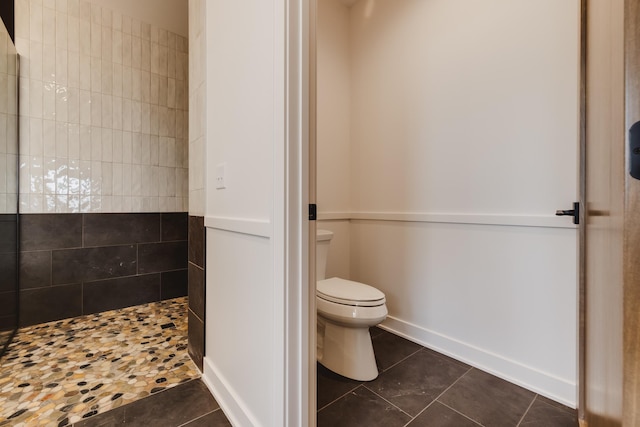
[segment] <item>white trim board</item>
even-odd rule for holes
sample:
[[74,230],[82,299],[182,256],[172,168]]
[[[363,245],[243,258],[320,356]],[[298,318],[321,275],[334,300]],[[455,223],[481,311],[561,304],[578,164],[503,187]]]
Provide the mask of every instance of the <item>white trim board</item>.
[[339,220],[347,220],[347,221],[351,219],[351,214],[348,212],[321,212],[317,214],[318,221]]
[[227,418],[233,426],[253,426],[257,427],[262,425],[256,420],[238,394],[235,392],[209,359],[205,357],[203,361],[203,367],[204,367],[202,379],[205,384],[212,394]]
[[423,346],[461,361],[481,370],[573,408],[577,406],[577,384],[564,379],[553,376],[534,368],[503,357],[499,355],[432,331],[388,315],[386,320],[379,326],[388,331],[417,343]]
[[577,225],[573,224],[570,218],[551,215],[479,214],[473,213],[441,213],[419,212],[319,212],[318,220],[361,220],[384,221],[462,224],[477,225],[494,225],[511,226],[576,229]]
[[273,232],[271,220],[220,217],[214,216],[205,216],[204,223],[205,227],[210,228],[255,236],[269,238],[271,238]]

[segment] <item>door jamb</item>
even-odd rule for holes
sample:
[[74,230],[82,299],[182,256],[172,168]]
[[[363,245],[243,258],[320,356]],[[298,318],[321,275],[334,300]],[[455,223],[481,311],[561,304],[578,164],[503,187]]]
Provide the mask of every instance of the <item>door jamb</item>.
[[[308,14],[306,23],[308,27],[308,107],[308,204],[317,204],[317,166],[316,162],[317,102],[317,0],[308,0]],[[308,394],[309,398],[308,427],[315,427],[317,420],[317,384],[316,351],[316,301],[315,292],[316,270],[315,262],[316,240],[316,221],[309,221],[308,258],[308,289],[314,289],[308,293],[308,370]]]
[[586,102],[587,72],[587,19],[588,15],[587,0],[580,0],[580,102],[579,155],[579,199],[580,205],[578,235],[578,288],[577,292],[578,306],[578,361],[577,383],[578,391],[578,399],[577,403],[578,417],[581,423],[585,419],[586,391],[585,383],[586,367],[585,357],[586,353],[586,291],[585,287],[586,281],[586,223],[587,219],[586,210],[586,128],[587,106]]

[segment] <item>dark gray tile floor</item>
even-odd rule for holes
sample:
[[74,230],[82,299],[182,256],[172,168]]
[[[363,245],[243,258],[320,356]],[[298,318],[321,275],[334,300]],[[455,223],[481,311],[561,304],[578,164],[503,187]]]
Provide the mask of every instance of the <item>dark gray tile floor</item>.
[[[318,364],[318,427],[479,427],[574,427],[578,425],[575,411],[529,391],[380,329],[373,328],[372,337],[380,374],[376,380],[369,382],[354,381],[338,375]],[[141,426],[168,427],[222,427],[231,425],[217,403],[201,380],[193,380],[178,386],[74,424],[74,427]]]
[[73,427],[109,427],[114,426],[145,427],[149,426],[158,427],[220,427],[231,426],[221,409],[204,384],[201,380],[195,379],[134,402],[103,413],[74,424]]
[[360,382],[341,377],[318,364],[318,427],[392,427],[396,426],[419,427],[475,427],[574,427],[578,425],[576,411],[515,385],[377,328],[372,328],[371,333],[380,375],[372,382]]

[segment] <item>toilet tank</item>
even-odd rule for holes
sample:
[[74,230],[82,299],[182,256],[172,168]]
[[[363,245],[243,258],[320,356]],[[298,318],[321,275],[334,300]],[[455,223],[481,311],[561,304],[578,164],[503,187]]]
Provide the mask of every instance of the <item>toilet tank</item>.
[[328,230],[317,229],[316,244],[316,280],[321,280],[325,279],[327,258],[328,256],[330,242],[333,236],[333,232]]

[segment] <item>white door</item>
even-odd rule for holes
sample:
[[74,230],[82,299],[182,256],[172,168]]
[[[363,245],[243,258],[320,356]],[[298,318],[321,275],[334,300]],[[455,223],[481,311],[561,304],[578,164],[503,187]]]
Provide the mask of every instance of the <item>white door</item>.
[[329,275],[340,275],[375,286],[386,294],[389,316],[383,327],[569,405],[576,406],[577,334],[577,228],[568,217],[555,217],[556,209],[570,209],[578,197],[578,164],[580,113],[580,0],[535,0],[361,0],[350,6],[338,0],[318,0],[318,80],[317,167],[319,227],[338,230],[330,251],[346,255],[330,259]]

